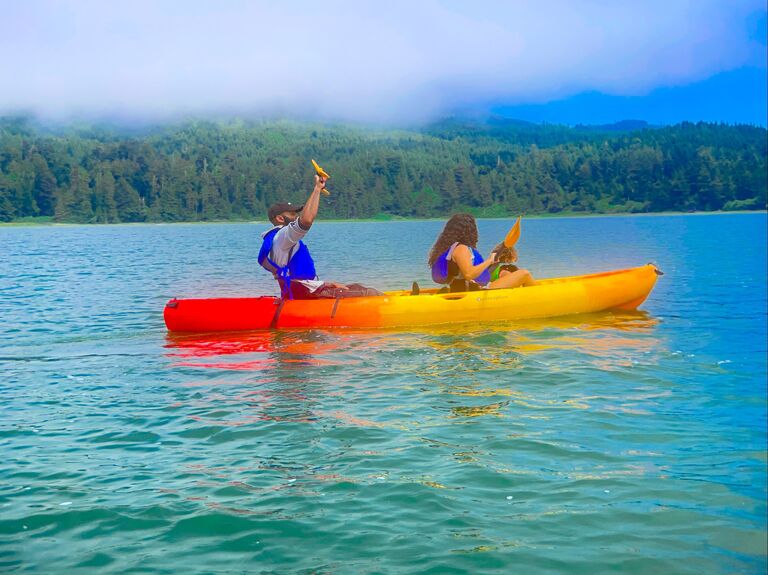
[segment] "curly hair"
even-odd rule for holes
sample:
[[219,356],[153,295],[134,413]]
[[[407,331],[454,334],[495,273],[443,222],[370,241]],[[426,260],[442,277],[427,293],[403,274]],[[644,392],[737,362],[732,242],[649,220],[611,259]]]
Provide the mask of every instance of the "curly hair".
[[513,248],[506,247],[503,242],[498,244],[494,247],[492,251],[496,253],[496,257],[498,262],[503,263],[510,263],[516,261],[517,251]]
[[428,265],[431,267],[438,258],[456,242],[466,245],[472,248],[476,248],[478,237],[478,232],[475,219],[472,215],[464,213],[460,213],[452,216],[445,225],[440,235],[431,249],[428,258]]

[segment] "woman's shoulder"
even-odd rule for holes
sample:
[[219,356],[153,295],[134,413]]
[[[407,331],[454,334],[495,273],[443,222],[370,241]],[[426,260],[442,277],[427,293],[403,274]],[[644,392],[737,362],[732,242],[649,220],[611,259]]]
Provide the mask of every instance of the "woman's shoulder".
[[453,255],[462,255],[469,256],[471,253],[471,249],[468,245],[460,243],[455,243],[452,252]]

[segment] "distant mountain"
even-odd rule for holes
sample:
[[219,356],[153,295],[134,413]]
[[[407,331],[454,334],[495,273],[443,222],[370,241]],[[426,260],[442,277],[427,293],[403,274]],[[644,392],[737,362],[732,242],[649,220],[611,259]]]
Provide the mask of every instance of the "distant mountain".
[[604,124],[578,124],[571,126],[566,124],[542,122],[537,123],[501,115],[494,114],[484,118],[468,117],[464,118],[460,116],[443,119],[429,125],[424,129],[431,134],[442,130],[471,129],[487,132],[498,133],[498,130],[512,130],[520,132],[538,132],[542,130],[558,130],[568,131],[573,130],[583,132],[628,132],[649,129],[653,129],[657,127],[644,120],[632,119],[627,119],[612,123]]
[[[647,93],[635,95],[608,94],[595,91],[582,92],[562,99],[539,103],[519,104],[496,104],[490,107],[491,112],[505,117],[522,119],[539,123],[575,125],[607,125],[628,118],[641,118],[654,126],[668,126],[686,122],[698,122],[754,125],[764,127],[768,119],[768,84],[766,80],[765,55],[762,64],[725,71],[700,81],[685,85],[660,87]],[[758,37],[765,53],[765,20]]]
[[615,123],[596,125],[589,125],[579,124],[574,127],[574,129],[582,131],[605,132],[626,132],[642,130],[654,128],[655,127],[643,120],[623,120]]
[[527,128],[534,129],[540,126],[535,123],[524,120],[495,115],[492,115],[487,119],[485,123],[492,126]]
[[536,123],[500,115],[493,115],[483,118],[458,116],[441,120],[424,127],[420,131],[434,137],[451,140],[457,138],[489,138],[511,144],[526,145],[535,145],[543,148],[575,142],[596,140],[607,135],[613,136],[654,128],[648,122],[641,120],[624,120],[616,123],[597,125],[577,125],[572,127],[564,124]]

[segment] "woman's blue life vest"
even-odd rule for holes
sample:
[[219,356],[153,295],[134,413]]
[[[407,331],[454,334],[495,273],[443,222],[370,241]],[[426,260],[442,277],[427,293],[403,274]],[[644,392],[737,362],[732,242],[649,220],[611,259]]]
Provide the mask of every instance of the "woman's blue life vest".
[[[454,244],[447,250],[439,256],[432,266],[432,277],[435,282],[441,284],[449,284],[459,276],[458,268],[456,264],[448,259],[458,244]],[[477,277],[471,280],[480,285],[485,286],[491,281],[490,272],[486,269]],[[474,248],[470,248],[473,256],[472,265],[477,265],[482,263],[484,259],[480,253]]]
[[287,265],[279,266],[270,258],[270,254],[275,235],[282,227],[275,227],[264,235],[262,245],[258,255],[258,263],[273,275],[278,282],[281,290],[281,298],[293,299],[291,291],[291,280],[316,280],[317,276],[314,262],[306,245],[300,240],[293,249]]

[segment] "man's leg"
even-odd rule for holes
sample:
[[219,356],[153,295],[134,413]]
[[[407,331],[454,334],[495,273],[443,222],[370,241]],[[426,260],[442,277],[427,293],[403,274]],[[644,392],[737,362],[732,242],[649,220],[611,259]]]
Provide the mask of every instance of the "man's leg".
[[347,289],[342,291],[342,297],[363,297],[380,296],[385,294],[373,288],[370,288],[356,283],[347,285]]
[[373,288],[369,288],[359,284],[351,284],[347,285],[335,283],[329,283],[323,285],[314,292],[308,296],[311,298],[341,298],[364,297],[379,296],[384,294]]

